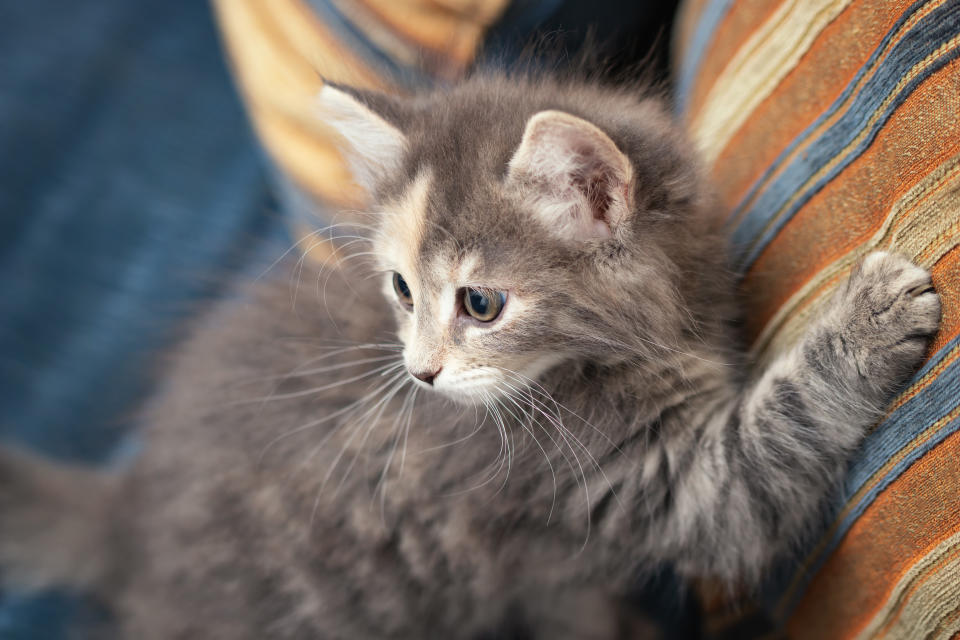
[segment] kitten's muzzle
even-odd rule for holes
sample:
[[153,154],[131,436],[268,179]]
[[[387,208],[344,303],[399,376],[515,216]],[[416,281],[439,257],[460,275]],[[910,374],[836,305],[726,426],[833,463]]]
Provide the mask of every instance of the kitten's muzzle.
[[416,371],[408,368],[409,373],[415,378],[433,387],[434,380],[441,370],[441,367],[431,372],[429,371]]

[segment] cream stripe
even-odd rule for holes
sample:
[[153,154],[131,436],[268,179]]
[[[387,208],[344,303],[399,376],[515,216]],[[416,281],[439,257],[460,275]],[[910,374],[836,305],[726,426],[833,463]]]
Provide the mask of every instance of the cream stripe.
[[338,50],[333,39],[298,0],[273,0],[269,5],[263,0],[214,0],[214,6],[236,77],[244,92],[253,124],[273,159],[306,190],[339,206],[355,206],[362,197],[349,178],[329,130],[316,116],[315,98],[322,84],[320,73],[333,80],[350,79],[350,84],[368,87],[384,85],[346,51]]
[[752,356],[763,362],[793,345],[854,264],[869,252],[879,249],[890,249],[919,261],[922,266],[930,267],[960,242],[960,234],[950,232],[960,215],[960,154],[956,154],[929,174],[896,202],[873,237],[821,270],[782,305],[767,324],[751,348]]
[[337,149],[334,136],[316,114],[315,100],[322,84],[321,74],[329,79],[367,88],[383,88],[386,83],[332,35],[301,0],[214,0],[213,4],[231,60],[234,73],[245,95],[252,121],[264,145],[278,165],[302,188],[333,207],[355,207],[363,202],[363,195],[351,179]]
[[933,636],[933,640],[958,640],[960,637],[960,608],[947,619],[943,621],[943,629],[938,628]]
[[893,588],[886,602],[857,636],[857,640],[886,640],[948,637],[957,621],[952,619],[960,603],[960,532],[957,532],[939,544],[929,553],[913,565],[900,579]]
[[[473,60],[477,48],[486,32],[487,27],[499,17],[508,5],[508,0],[423,0],[400,2],[396,0],[367,0],[355,4],[364,5],[386,27],[397,34],[414,41],[420,49],[429,49],[439,54],[449,62],[461,68]],[[360,24],[366,30],[370,23],[364,19]],[[340,6],[348,4],[340,0]]]
[[960,608],[947,619],[943,621],[942,628],[938,627],[932,635],[932,640],[957,640],[960,635]]
[[787,0],[777,10],[741,47],[718,77],[691,127],[694,138],[709,163],[714,161],[728,142],[753,111],[793,69],[825,27],[850,4],[851,0]]

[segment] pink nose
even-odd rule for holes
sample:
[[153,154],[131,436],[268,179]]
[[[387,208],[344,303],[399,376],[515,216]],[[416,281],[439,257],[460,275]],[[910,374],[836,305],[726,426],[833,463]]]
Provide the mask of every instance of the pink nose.
[[433,385],[435,377],[439,374],[441,369],[439,368],[432,372],[426,371],[422,371],[418,372],[413,370],[409,370],[410,374],[414,377],[429,385]]

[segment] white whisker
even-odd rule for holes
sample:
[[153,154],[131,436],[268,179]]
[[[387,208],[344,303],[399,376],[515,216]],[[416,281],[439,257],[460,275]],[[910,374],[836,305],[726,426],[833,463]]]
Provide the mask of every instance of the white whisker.
[[[482,488],[494,480],[499,474],[505,463],[505,456],[504,454],[506,443],[503,430],[501,430],[498,424],[494,421],[501,440],[501,445],[496,457],[480,474],[484,473],[488,469],[496,467],[492,474],[480,483],[469,488],[444,494],[447,497],[451,497],[465,494]],[[480,425],[482,426],[488,417],[493,419],[493,415],[490,408],[491,402],[489,394],[483,393],[481,399],[485,409],[485,413]]]
[[[379,385],[375,389],[352,403],[319,419],[307,423],[274,438],[266,444],[258,457],[258,466],[267,452],[274,445],[284,439],[319,426],[330,421],[355,409],[382,391],[384,385]],[[327,436],[327,438],[333,435],[336,430],[332,430]]]
[[269,402],[313,395],[351,383],[380,373],[387,374],[403,366],[403,362],[396,362],[398,363],[387,364],[364,373],[341,380],[316,387],[304,390],[282,394],[277,394],[261,398],[248,399],[239,401],[233,404],[237,405],[250,404],[258,402]]
[[[525,420],[520,418],[504,405],[500,403],[510,414],[521,425],[533,439],[535,443],[542,453],[551,473],[553,485],[553,493],[550,511],[549,511],[546,523],[548,526],[551,521],[556,504],[558,487],[556,474],[552,463],[549,456],[537,438],[531,427],[529,427],[525,424]],[[527,418],[527,414],[508,392],[503,395]]]
[[[419,388],[414,385],[408,392],[393,427],[395,432],[390,452],[373,492],[372,498],[376,496],[378,489],[380,493],[380,510],[381,522],[386,526],[385,510],[387,487],[387,477],[395,455],[402,433],[404,442],[404,454],[406,447],[406,440],[413,414],[415,399]],[[398,479],[402,474],[403,465],[401,460],[401,467],[397,475]]]
[[[375,412],[379,410],[377,417],[381,416],[386,404],[409,380],[406,376],[406,372],[400,372],[383,386],[388,388],[383,397],[359,418],[363,420]],[[311,514],[310,523],[312,525],[323,490],[356,436],[362,429],[356,427],[341,447],[340,451],[331,463],[321,483]],[[338,488],[346,478],[356,459],[356,455],[342,478]],[[370,428],[363,430],[369,435]],[[373,424],[375,425],[375,418]]]
[[[379,424],[384,412],[389,405],[389,402],[405,385],[410,383],[409,378],[403,378],[397,386],[389,392],[385,398],[379,402],[380,408],[377,412],[368,422],[367,426],[363,429],[364,435],[356,449],[355,453],[350,463],[342,475],[340,481],[334,489],[335,495],[348,477],[354,466],[361,452],[365,450],[365,446],[370,436]],[[344,446],[344,452],[352,440],[353,434]],[[336,462],[331,467],[331,472],[336,465]]]

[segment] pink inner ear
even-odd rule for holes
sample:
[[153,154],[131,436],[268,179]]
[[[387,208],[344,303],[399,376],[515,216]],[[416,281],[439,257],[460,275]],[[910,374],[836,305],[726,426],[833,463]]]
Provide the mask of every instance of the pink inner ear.
[[606,134],[592,123],[563,112],[545,111],[531,117],[520,146],[510,163],[511,174],[524,186],[525,196],[531,203],[536,214],[557,234],[573,239],[607,238],[611,236],[615,227],[628,217],[630,208],[629,187],[633,172],[629,161]]
[[610,222],[607,215],[613,202],[612,190],[615,186],[610,170],[599,165],[587,166],[585,171],[573,175],[573,184],[584,194],[594,219],[603,222]]

